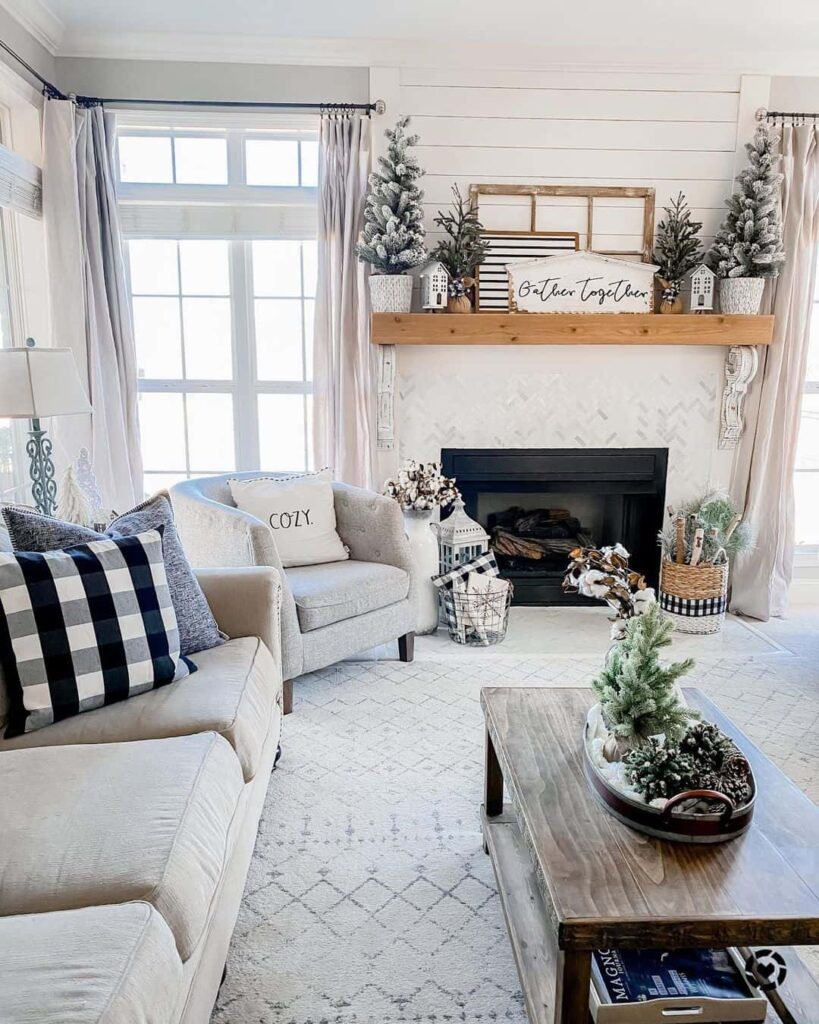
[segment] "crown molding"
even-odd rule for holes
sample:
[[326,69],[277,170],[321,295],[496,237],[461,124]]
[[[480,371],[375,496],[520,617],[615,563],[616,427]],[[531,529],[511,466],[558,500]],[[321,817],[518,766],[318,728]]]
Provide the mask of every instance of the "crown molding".
[[[394,66],[441,67],[440,42],[426,39],[334,38],[301,38],[183,33],[73,33],[69,30],[64,33],[57,57],[170,61],[352,67]],[[804,52],[763,51],[704,54],[700,51],[692,62],[682,61],[679,49],[618,51],[607,48],[548,46],[537,44],[476,42],[447,54],[446,66],[474,66],[477,61],[496,68],[615,71],[697,73],[719,71],[729,73],[779,75],[816,75],[815,56]],[[26,3],[30,0],[0,0],[0,4]]]
[[62,20],[51,10],[43,0],[0,0],[0,4],[14,20],[53,56],[57,55],[66,36],[66,27]]

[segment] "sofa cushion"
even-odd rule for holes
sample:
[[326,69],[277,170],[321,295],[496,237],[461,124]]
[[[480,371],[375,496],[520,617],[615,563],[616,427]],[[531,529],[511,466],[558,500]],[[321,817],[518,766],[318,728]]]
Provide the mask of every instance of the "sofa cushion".
[[186,961],[202,936],[209,911],[227,857],[229,831],[244,785],[240,765],[229,743],[214,732],[192,736],[127,743],[47,747],[0,753],[0,915],[27,914],[141,900],[151,903],[164,918],[173,933],[180,956]]
[[5,1024],[168,1024],[173,1020],[182,993],[183,971],[172,934],[160,914],[148,903],[136,902],[76,910],[0,918],[0,1017]]
[[306,632],[340,621],[349,619],[402,600],[408,596],[410,582],[409,575],[403,570],[386,564],[351,560],[320,565],[289,568],[286,573],[295,600],[301,631]]
[[274,707],[280,698],[281,678],[272,656],[262,642],[254,637],[231,640],[219,647],[196,655],[197,673],[193,676],[123,702],[56,723],[48,728],[0,742],[0,757],[5,750],[54,745],[109,743],[173,737],[213,731],[222,734],[235,750],[247,782],[253,777],[274,715]]
[[223,639],[189,563],[176,530],[171,502],[167,492],[160,492],[133,509],[116,517],[103,534],[79,525],[45,516],[35,510],[16,506],[7,506],[1,510],[15,550],[44,552],[110,537],[124,537],[163,527],[163,551],[168,583],[179,627],[181,652],[185,656],[219,645]]

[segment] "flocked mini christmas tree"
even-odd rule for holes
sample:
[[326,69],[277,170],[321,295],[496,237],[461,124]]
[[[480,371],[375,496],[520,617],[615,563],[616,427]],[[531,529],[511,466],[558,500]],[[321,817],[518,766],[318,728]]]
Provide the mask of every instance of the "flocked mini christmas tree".
[[690,722],[700,716],[680,701],[675,686],[678,679],[693,667],[693,659],[662,666],[659,659],[660,651],[671,643],[673,624],[664,617],[658,604],[652,603],[643,614],[627,621],[624,637],[612,651],[602,672],[591,684],[599,699],[606,724],[616,739],[627,748],[638,748],[646,745],[652,735],[664,734],[668,742],[673,742],[682,736]]
[[758,128],[751,143],[745,144],[750,164],[737,177],[738,188],[727,202],[728,213],[716,236],[708,257],[709,264],[720,278],[743,278],[776,276],[785,260],[780,212],[780,184],[783,176],[775,170],[774,142],[764,125]]
[[703,223],[691,220],[691,211],[681,191],[665,210],[665,218],[659,222],[653,259],[658,266],[657,274],[662,288],[662,311],[682,311],[681,303],[678,310],[673,305],[680,295],[683,278],[701,262],[701,244],[699,235]]
[[372,265],[377,274],[399,274],[427,262],[428,254],[424,241],[423,209],[421,205],[423,193],[416,183],[423,173],[416,158],[407,151],[418,142],[418,136],[405,134],[410,118],[402,117],[393,128],[384,132],[389,142],[387,155],[377,158],[380,169],[370,175],[364,215],[364,227],[357,246],[357,252],[360,259]]

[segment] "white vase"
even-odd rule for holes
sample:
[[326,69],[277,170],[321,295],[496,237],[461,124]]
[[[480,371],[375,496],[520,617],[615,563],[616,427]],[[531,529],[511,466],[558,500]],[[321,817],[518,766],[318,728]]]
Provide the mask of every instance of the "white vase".
[[742,277],[720,279],[719,294],[721,312],[725,314],[758,314],[766,279],[759,277],[754,278]]
[[439,551],[437,538],[433,530],[433,511],[424,511],[404,510],[405,531],[409,542],[412,560],[412,571],[417,591],[416,600],[416,621],[415,632],[420,635],[432,634],[437,630],[439,617],[438,608],[438,593],[430,578],[439,574]]
[[413,278],[406,274],[380,275],[371,275],[369,279],[370,287],[371,306],[374,313],[390,312],[401,313],[409,313],[411,309]]

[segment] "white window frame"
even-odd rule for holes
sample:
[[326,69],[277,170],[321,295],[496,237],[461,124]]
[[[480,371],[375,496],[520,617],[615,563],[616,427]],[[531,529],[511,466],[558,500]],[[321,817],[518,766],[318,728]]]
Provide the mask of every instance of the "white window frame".
[[[313,394],[312,381],[260,381],[257,376],[252,257],[253,240],[303,241],[316,239],[317,187],[245,186],[245,141],[257,138],[315,142],[318,136],[318,118],[301,115],[242,115],[197,112],[169,113],[126,111],[118,117],[119,134],[172,137],[189,134],[226,139],[228,184],[222,185],[117,182],[122,234],[126,242],[132,239],[215,239],[227,241],[229,254],[233,376],[231,380],[140,379],[141,393],[202,394],[231,394],[233,399],[235,470],[260,469],[258,396],[266,394]],[[311,467],[311,415],[305,400],[304,433],[305,468]],[[181,467],[150,467],[145,473],[179,474]],[[190,465],[187,437],[185,475],[194,475],[199,471]],[[302,265],[302,317],[305,309],[304,270]],[[306,344],[303,320],[302,345]],[[182,359],[184,369],[184,324]],[[282,466],[283,470],[304,468]]]

